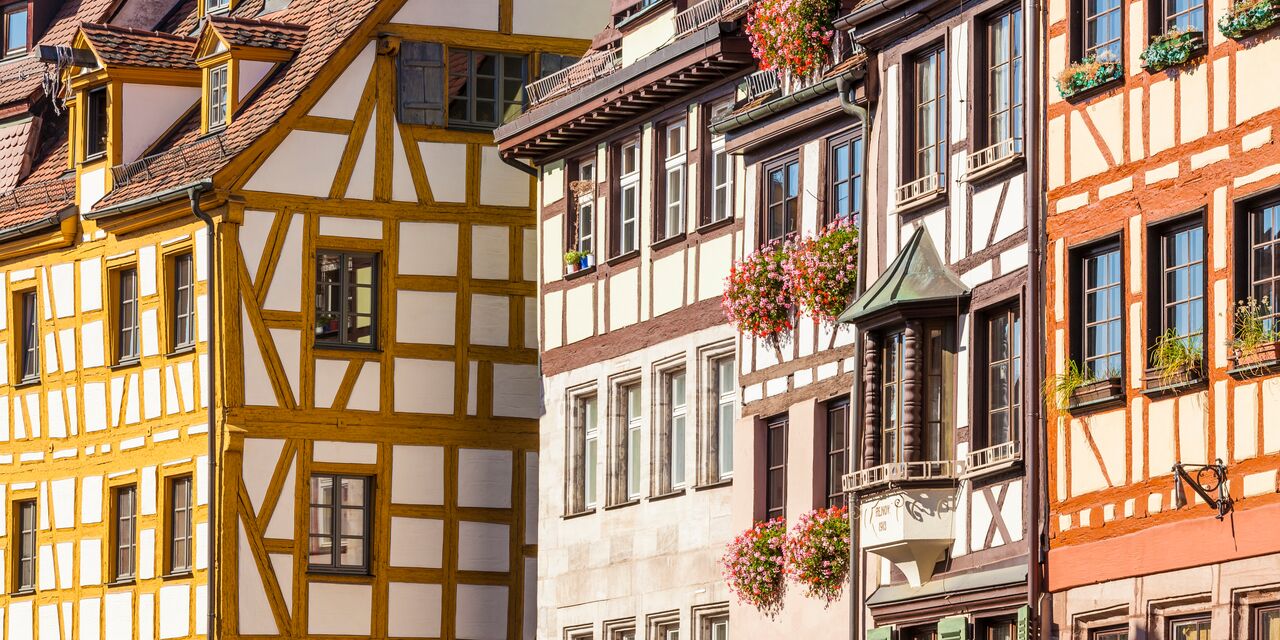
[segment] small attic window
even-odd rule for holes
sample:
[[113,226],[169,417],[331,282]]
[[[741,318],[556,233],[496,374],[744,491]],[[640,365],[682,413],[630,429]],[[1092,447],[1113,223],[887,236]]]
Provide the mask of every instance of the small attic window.
[[212,130],[221,128],[227,125],[228,105],[227,76],[229,67],[225,64],[209,68],[208,75],[209,81],[207,99],[207,129]]
[[3,27],[3,39],[4,55],[7,56],[25,53],[28,47],[28,7],[26,1],[4,6],[3,13],[4,22]]
[[205,14],[225,12],[229,9],[230,4],[230,0],[203,0]]
[[108,118],[107,87],[100,87],[88,91],[86,95],[85,108],[85,160],[92,159],[105,153],[107,149],[108,131]]

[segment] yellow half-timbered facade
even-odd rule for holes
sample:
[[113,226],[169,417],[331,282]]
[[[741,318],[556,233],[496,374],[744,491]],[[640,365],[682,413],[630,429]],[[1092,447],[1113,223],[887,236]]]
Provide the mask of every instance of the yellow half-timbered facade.
[[30,68],[42,85],[0,107],[0,551],[0,637],[10,640],[224,637],[533,638],[536,619],[538,419],[542,412],[537,343],[535,184],[525,168],[499,158],[491,129],[522,110],[524,84],[575,61],[607,15],[569,0],[379,0],[163,3],[86,1],[55,9],[32,2],[35,34],[26,58],[0,62],[0,102],[17,93],[5,68]]

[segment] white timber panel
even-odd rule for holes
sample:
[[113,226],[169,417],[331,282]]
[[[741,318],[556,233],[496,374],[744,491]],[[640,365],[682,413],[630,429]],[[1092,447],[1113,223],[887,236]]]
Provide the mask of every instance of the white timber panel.
[[276,406],[277,402],[274,389],[255,335],[254,327],[250,322],[246,311],[242,310],[242,331],[245,404],[249,405]]
[[302,272],[302,239],[304,231],[305,219],[302,214],[294,214],[284,239],[279,258],[263,307],[267,309],[286,311],[300,311]]
[[464,202],[466,198],[466,145],[462,144],[431,142],[418,142],[419,150],[433,198],[439,202]]
[[[276,635],[278,631],[267,597],[264,585],[242,526],[238,530],[238,610],[239,630],[240,634],[249,634]],[[355,613],[353,601],[344,606],[329,604],[344,613]]]
[[346,142],[347,136],[307,131],[295,130],[289,134],[262,164],[246,184],[246,189],[252,190],[322,197],[327,197]]
[[[470,340],[472,344],[494,346],[508,346],[510,307],[509,298],[505,296],[481,295],[472,295],[470,318]],[[400,324],[404,324],[402,318]]]
[[506,280],[509,276],[510,234],[509,228],[505,226],[485,226],[477,225],[472,228],[472,277],[478,279],[489,279]]
[[105,636],[110,640],[118,638],[133,638],[133,610],[132,593],[128,591],[109,593],[104,597],[105,621]]
[[350,238],[381,239],[383,226],[380,220],[329,216],[320,216],[319,221],[319,235],[328,236]]
[[397,292],[396,327],[396,338],[398,342],[454,345],[456,320],[456,294],[452,292],[432,292],[401,290]]
[[506,586],[488,586],[465,584],[459,584],[457,588],[456,615],[455,625],[457,637],[469,640],[506,640],[508,595]]
[[401,504],[442,505],[444,497],[444,484],[443,471],[444,459],[442,447],[399,445],[394,445],[392,451],[392,503]]
[[318,359],[315,364],[315,406],[319,408],[331,408],[348,366],[348,362],[341,360],[330,360]]
[[[391,521],[390,564],[396,567],[441,568],[443,560],[443,521],[439,520],[402,517],[393,517]],[[509,548],[504,544],[503,550]]]
[[498,416],[537,419],[541,414],[541,378],[537,365],[508,364],[496,363],[493,366],[493,386],[495,391],[492,403],[493,415]]
[[510,562],[510,530],[509,525],[497,523],[487,523],[462,521],[459,525],[458,569],[465,571],[505,572],[509,570]]
[[484,205],[526,207],[530,206],[530,199],[532,191],[531,176],[503,162],[496,146],[486,146],[481,148],[481,180],[480,203]]
[[292,572],[293,560],[292,556],[285,554],[270,554],[269,559],[282,593],[286,609],[291,615],[293,602],[292,593],[293,574]]
[[[294,502],[292,498],[295,494],[296,470],[297,466],[295,462],[290,464],[282,487],[281,498],[277,503],[264,533],[265,537],[276,539],[292,539],[294,535]],[[292,579],[281,579],[282,588],[286,583],[291,584]]]
[[314,583],[309,584],[308,615],[308,634],[356,635],[365,636],[370,635],[372,603],[372,586],[322,583]]
[[362,367],[353,389],[346,408],[352,410],[378,411],[380,407],[380,362],[366,362]]
[[485,450],[464,448],[459,450],[458,477],[458,505],[462,507],[503,508],[511,508],[512,452],[504,450]]
[[460,3],[453,0],[408,0],[390,21],[397,23],[470,28],[494,31],[498,29],[498,0],[474,0],[464,3]]
[[186,637],[189,633],[190,597],[190,585],[172,585],[162,587],[159,591],[159,637],[163,639]]
[[283,329],[271,328],[269,331],[280,359],[281,364],[295,400],[300,398],[301,336],[301,331],[292,329]]
[[255,278],[275,219],[275,214],[269,211],[245,210],[244,218],[239,235],[239,241],[242,253],[251,281]]
[[394,409],[399,412],[428,413],[444,414],[453,412],[454,388],[454,363],[450,361],[396,358],[394,364],[395,368],[394,383]]
[[458,225],[451,223],[419,222],[401,222],[400,227],[398,270],[402,275],[424,275],[453,276],[457,275],[458,260],[457,255]]
[[353,119],[375,58],[375,46],[370,42],[355,58],[332,84],[321,99],[313,106],[309,113],[316,116],[346,119]]
[[243,478],[251,501],[251,505],[255,512],[259,510],[262,504],[285,442],[279,439],[270,439],[248,438],[244,440],[243,465]]
[[442,592],[442,585],[436,584],[399,583],[393,582],[388,585],[388,635],[395,637],[436,637],[440,636]]

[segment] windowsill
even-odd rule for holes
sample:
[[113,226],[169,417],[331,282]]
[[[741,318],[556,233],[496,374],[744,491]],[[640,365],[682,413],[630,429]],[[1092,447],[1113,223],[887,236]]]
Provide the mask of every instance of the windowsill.
[[36,595],[37,591],[33,588],[31,588],[10,592],[9,595],[12,598],[25,597],[32,596]]
[[625,263],[638,257],[640,252],[638,248],[633,251],[615,256],[606,260],[606,265],[613,266],[620,264]]
[[566,280],[574,280],[596,272],[597,266],[593,264],[593,265],[584,269],[579,269],[575,271],[565,273],[563,277]]
[[913,198],[898,203],[895,208],[895,212],[899,214],[913,213],[944,202],[947,193],[945,187],[940,187],[937,189]]
[[647,501],[652,502],[660,501],[686,495],[687,492],[685,488],[678,488],[665,493],[650,496]]
[[580,518],[595,514],[598,510],[595,508],[590,508],[583,511],[572,513],[567,513],[561,516],[562,520],[568,520]]
[[1125,400],[1125,394],[1122,378],[1112,378],[1084,385],[1074,393],[1069,403],[1068,409],[1073,415],[1090,413],[1123,405]]
[[634,498],[623,502],[605,506],[603,510],[608,511],[629,507],[640,503],[640,498]]
[[110,370],[120,370],[138,366],[140,365],[140,358],[134,357],[129,359],[116,362],[115,364],[110,367]]
[[197,141],[215,137],[220,134],[226,131],[227,126],[226,124],[216,127],[211,127],[196,138]]
[[[1194,66],[1196,59],[1200,57],[1208,51],[1208,47],[1204,32],[1197,31],[1199,35],[1194,46],[1191,48],[1188,61],[1181,64],[1172,65],[1158,70],[1154,70],[1144,67],[1144,70],[1150,75],[1155,75],[1170,72],[1177,73],[1179,70]],[[1157,35],[1158,36],[1168,35],[1165,32]]]
[[705,223],[697,228],[697,232],[700,234],[705,234],[709,232],[720,228],[732,224],[734,220],[734,216],[730,215],[722,219]]
[[357,583],[363,584],[365,583],[372,584],[374,581],[374,576],[364,569],[354,570],[345,570],[320,567],[308,566],[306,571],[307,575],[327,579],[332,579],[338,581]]
[[678,243],[682,241],[686,238],[686,232],[682,232],[656,241],[652,243],[650,248],[655,251]]
[[1158,369],[1150,368],[1145,371],[1143,394],[1149,396],[1177,395],[1203,386],[1207,383],[1207,379],[1201,370],[1187,371],[1183,376],[1170,378],[1162,375]]
[[136,579],[132,577],[127,578],[121,578],[114,581],[108,582],[104,585],[108,588],[112,588],[132,586],[136,584]]
[[1025,165],[1025,157],[1023,153],[1018,152],[976,168],[964,176],[963,180],[971,184],[981,184],[1003,175],[1016,168],[1021,170]]
[[174,580],[189,579],[193,577],[194,573],[190,570],[183,570],[185,571],[164,574],[160,576],[164,580]]
[[1075,104],[1081,102],[1117,87],[1122,86],[1125,80],[1125,74],[1121,76],[1062,98],[1069,103]]
[[96,162],[105,159],[106,154],[105,150],[91,155],[87,155],[82,159],[82,164],[86,164]]
[[733,482],[732,476],[727,478],[708,483],[698,485],[694,487],[694,491],[700,491],[709,490],[732,486]]
[[26,378],[22,379],[15,383],[13,388],[23,388],[38,385],[41,383],[41,379],[37,376],[38,377]]
[[971,470],[967,469],[958,476],[960,479],[972,481],[1005,472],[1011,469],[1022,467],[1023,463],[1021,454],[1016,456],[977,468]]
[[194,353],[196,349],[194,344],[191,344],[178,347],[174,349],[167,354],[168,357],[175,357]]
[[349,345],[344,345],[324,343],[314,343],[313,348],[317,353],[321,353],[327,351],[344,353],[359,352],[377,353],[380,351],[375,347],[371,346]]

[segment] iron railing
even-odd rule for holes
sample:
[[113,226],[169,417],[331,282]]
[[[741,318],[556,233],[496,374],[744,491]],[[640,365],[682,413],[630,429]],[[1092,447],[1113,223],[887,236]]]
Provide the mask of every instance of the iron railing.
[[120,187],[141,180],[145,180],[175,169],[188,169],[212,161],[228,157],[232,154],[225,141],[225,133],[199,139],[174,147],[165,151],[112,167],[113,185]]
[[746,77],[745,81],[746,87],[746,99],[750,100],[755,98],[778,90],[780,86],[778,74],[774,71],[770,70],[760,70]]
[[1021,459],[1021,442],[1017,439],[971,452],[967,455],[963,465],[962,473],[966,475],[976,474],[985,470],[1005,465],[1005,464]]
[[1010,137],[973,153],[967,157],[967,169],[969,174],[973,174],[1022,153],[1022,139]]
[[897,200],[899,206],[933,195],[941,190],[941,174],[936,172],[897,187]]
[[675,30],[678,38],[716,22],[723,22],[728,21],[742,12],[749,6],[751,0],[704,0],[675,15]]
[[881,484],[890,484],[905,481],[950,480],[956,478],[956,463],[950,460],[890,463],[846,474],[842,479],[842,485],[845,492],[857,491]]
[[75,183],[74,178],[56,178],[35,182],[28,182],[0,195],[0,210],[11,210],[33,205],[46,204],[56,205],[75,199]]
[[621,48],[591,53],[572,65],[526,85],[525,92],[531,106],[536,105],[607,76],[621,68]]

